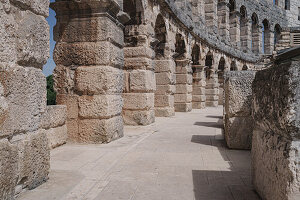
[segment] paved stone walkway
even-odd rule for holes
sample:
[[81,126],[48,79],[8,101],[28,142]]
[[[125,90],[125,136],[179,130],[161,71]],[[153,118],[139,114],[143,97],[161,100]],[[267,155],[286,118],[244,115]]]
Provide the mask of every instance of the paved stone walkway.
[[146,127],[125,127],[125,134],[123,138],[106,145],[80,145],[68,144],[51,151],[51,171],[49,181],[34,190],[23,193],[18,200],[124,200],[254,200],[259,199],[256,195],[251,184],[250,171],[250,151],[244,151],[230,150],[225,147],[220,128],[222,123],[221,119],[222,107],[217,108],[208,108],[204,110],[194,110],[190,113],[176,113],[176,117],[168,118],[156,118],[156,123]]

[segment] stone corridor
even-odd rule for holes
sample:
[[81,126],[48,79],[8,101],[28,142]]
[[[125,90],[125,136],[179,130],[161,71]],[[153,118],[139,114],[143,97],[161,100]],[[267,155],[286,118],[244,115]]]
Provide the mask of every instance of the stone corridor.
[[208,108],[201,110],[194,110],[189,113],[176,113],[175,117],[165,118],[156,118],[156,123],[143,127],[125,127],[124,137],[109,144],[101,145],[89,145],[67,144],[51,151],[51,166],[50,179],[44,184],[33,190],[22,193],[18,200],[40,200],[42,195],[44,200],[116,200],[120,199],[129,200],[218,200],[252,200],[259,199],[254,191],[251,183],[250,168],[250,151],[229,150],[225,146],[221,133],[222,119],[222,107]]

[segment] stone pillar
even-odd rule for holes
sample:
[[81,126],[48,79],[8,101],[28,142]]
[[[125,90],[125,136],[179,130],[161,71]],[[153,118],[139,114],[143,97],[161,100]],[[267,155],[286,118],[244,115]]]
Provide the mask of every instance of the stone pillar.
[[252,178],[254,187],[262,199],[283,200],[281,199],[290,200],[300,199],[300,193],[299,189],[300,181],[300,167],[299,163],[300,159],[300,125],[299,121],[300,95],[300,81],[299,77],[300,69],[300,49],[299,48],[287,52],[278,56],[275,64],[268,69],[257,72],[253,85],[253,109],[252,114],[254,121],[254,129],[252,139],[251,161],[252,169]]
[[46,79],[42,72],[43,65],[45,65],[49,57],[49,43],[50,39],[49,32],[49,26],[46,20],[48,16],[49,6],[49,0],[42,1],[0,1],[0,36],[1,40],[0,51],[0,200],[10,200],[14,199],[23,191],[33,189],[47,181],[50,168],[50,151],[48,147],[48,140],[45,132],[41,126],[42,117],[46,110]]
[[206,99],[206,106],[209,107],[216,107],[218,106],[219,96],[219,89],[218,76],[215,72],[215,69],[209,69],[209,75],[206,79],[206,85],[205,89]]
[[219,90],[219,94],[218,105],[223,105],[224,97],[224,71],[218,71],[218,76]]
[[272,53],[274,49],[274,32],[270,30],[269,29],[266,33],[265,31],[265,36],[264,53],[267,54],[272,54]]
[[124,49],[125,63],[124,67],[125,79],[125,85],[123,93],[124,103],[123,112],[123,116],[125,124],[132,125],[148,125],[154,123],[155,119],[154,104],[154,92],[156,88],[156,83],[155,79],[154,66],[155,66],[153,60],[155,54],[153,50],[149,46],[147,42],[147,38],[146,34],[141,34],[148,28],[143,25],[128,25],[125,29],[125,33],[126,41],[137,41],[137,44],[133,44],[126,42],[126,46]]
[[204,0],[205,4],[205,14],[206,26],[211,29],[213,30],[217,30],[218,26],[218,22],[217,17],[218,17],[217,12],[217,0]]
[[229,31],[230,27],[229,18],[229,10],[228,3],[225,1],[222,1],[218,2],[218,14],[217,12],[218,18],[218,23],[219,35],[223,38],[227,40],[229,40]]
[[175,104],[174,104],[176,113],[177,112],[190,112],[192,109],[192,83],[193,79],[192,74],[192,70],[189,59],[185,59],[181,60],[176,60],[176,91],[174,96]]
[[251,24],[249,20],[245,18],[244,18],[242,19],[241,20],[241,25],[240,23],[241,27],[240,34],[241,46],[242,50],[249,50],[251,47]]
[[164,60],[155,60],[155,71],[156,81],[155,102],[155,116],[161,117],[165,117],[174,116],[175,114],[174,102],[175,84],[176,80],[175,71],[175,63],[173,59],[169,59]]
[[251,25],[255,27],[252,28],[252,49],[253,53],[258,54],[256,55],[261,54],[262,50],[262,30],[260,25]]
[[195,109],[202,109],[206,107],[205,103],[206,99],[205,92],[205,85],[206,87],[205,77],[204,66],[198,65],[193,65],[192,68],[194,69],[193,78],[193,82],[192,101],[192,108]]
[[57,65],[54,73],[55,85],[57,92],[57,103],[67,105],[67,124],[69,140],[76,142],[93,143],[106,143],[123,136],[123,120],[121,115],[123,104],[122,96],[123,84],[123,63],[124,65],[123,46],[124,41],[123,34],[123,26],[118,21],[116,16],[120,8],[118,4],[113,0],[103,1],[105,0],[87,0],[79,2],[69,1],[59,1],[51,5],[56,12],[57,24],[54,31],[55,35],[56,46],[54,52],[54,59]]
[[238,11],[234,11],[230,13],[230,37],[231,43],[235,45],[236,46],[240,46],[240,17],[241,17],[239,12]]

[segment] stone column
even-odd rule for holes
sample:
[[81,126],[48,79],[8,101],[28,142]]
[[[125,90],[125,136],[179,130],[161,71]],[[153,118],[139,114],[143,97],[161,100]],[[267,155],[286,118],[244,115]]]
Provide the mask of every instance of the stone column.
[[251,26],[255,26],[253,30],[252,31],[252,49],[253,53],[258,54],[256,55],[261,54],[262,50],[262,30],[260,25],[253,25]]
[[223,105],[224,97],[224,71],[218,71],[218,76],[219,90],[219,94],[218,105]]
[[194,69],[193,78],[193,82],[192,101],[192,108],[195,109],[202,109],[206,107],[205,103],[206,99],[205,92],[205,88],[206,84],[205,79],[204,66],[198,65],[193,65],[192,68]]
[[235,11],[234,11],[230,13],[230,35],[231,43],[235,45],[236,46],[240,46],[240,17],[241,17],[239,12]]
[[240,23],[241,27],[240,34],[241,46],[242,50],[249,50],[251,47],[251,24],[249,20],[245,18],[243,19],[241,19],[241,25]]
[[205,4],[205,14],[206,26],[211,29],[213,30],[217,30],[218,26],[218,22],[217,17],[218,17],[217,12],[217,0],[204,0]]
[[[123,112],[123,116],[125,124],[132,125],[148,125],[154,123],[155,119],[154,104],[154,92],[156,88],[156,83],[155,78],[153,58],[154,58],[154,52],[148,44],[147,39],[147,33],[143,33],[148,28],[144,25],[129,25],[125,27],[126,46],[124,49],[125,63],[124,67],[125,79],[125,85],[123,93],[124,103]],[[137,41],[136,45],[128,42],[128,41]]]
[[272,54],[272,53],[274,49],[274,32],[270,30],[269,29],[266,33],[265,31],[265,42],[264,47],[265,45],[264,52],[266,54]]
[[106,143],[123,136],[123,120],[121,115],[123,103],[122,97],[123,81],[123,65],[124,61],[123,50],[123,27],[116,16],[120,8],[118,4],[113,0],[87,0],[79,2],[69,1],[59,1],[51,5],[56,12],[57,24],[54,31],[55,35],[56,46],[54,52],[54,59],[57,65],[54,73],[55,85],[57,92],[57,103],[67,105],[67,126],[69,139],[76,142],[95,143]]
[[209,107],[216,107],[218,106],[219,94],[219,89],[218,76],[215,72],[215,69],[209,69],[209,75],[206,79],[206,85],[205,89],[206,99],[206,106]]
[[217,12],[218,17],[218,21],[219,35],[223,38],[227,40],[229,40],[229,31],[230,27],[229,18],[229,10],[228,3],[225,1],[222,1],[218,2],[218,14]]
[[192,80],[193,82],[192,73],[192,69],[190,63],[192,62],[188,59],[184,59],[180,60],[176,60],[176,91],[174,96],[175,102],[174,107],[175,105],[175,111],[178,112],[190,112],[192,109]]
[[155,60],[155,71],[156,81],[155,102],[155,116],[162,117],[167,117],[175,115],[174,100],[175,84],[176,80],[175,71],[175,63],[173,59],[167,59],[165,60]]

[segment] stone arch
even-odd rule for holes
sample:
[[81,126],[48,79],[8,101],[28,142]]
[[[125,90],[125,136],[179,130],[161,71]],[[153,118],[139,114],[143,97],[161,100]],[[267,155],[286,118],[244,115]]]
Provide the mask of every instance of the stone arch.
[[200,63],[200,47],[199,45],[195,43],[193,46],[192,51],[192,61],[193,65],[199,65]]
[[253,53],[259,54],[260,50],[260,42],[261,44],[260,39],[261,41],[259,26],[258,21],[258,17],[256,13],[253,13],[251,19],[252,24],[251,31],[252,35],[251,33],[252,38],[251,43],[251,48]]
[[290,0],[285,0],[284,5],[284,9],[286,10],[290,10]]
[[271,46],[272,48],[271,41],[271,37],[270,24],[268,20],[266,19],[264,19],[262,23],[262,52],[265,54],[270,54],[271,52]]
[[243,65],[242,70],[244,71],[248,70],[248,66],[247,65]]
[[139,25],[143,23],[144,19],[144,12],[143,5],[141,0],[124,0],[123,3],[123,11],[127,13],[130,16],[130,20],[129,21],[124,24],[126,25]]
[[230,13],[235,11],[236,9],[236,4],[235,0],[229,0],[229,9]]
[[219,96],[218,105],[223,105],[223,99],[224,83],[223,85],[224,79],[224,74],[226,62],[224,57],[221,57],[219,61],[218,68],[218,75],[219,91]]
[[154,47],[155,55],[155,59],[161,59],[165,57],[165,49],[167,41],[167,31],[164,19],[162,15],[160,14],[158,14],[156,20],[154,29],[155,35],[155,39],[156,39],[155,43],[156,43]]
[[230,67],[230,71],[238,71],[238,70],[237,66],[236,61],[232,61]]

